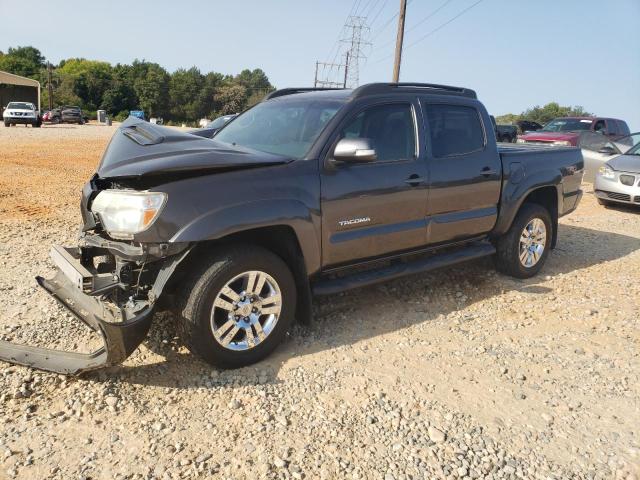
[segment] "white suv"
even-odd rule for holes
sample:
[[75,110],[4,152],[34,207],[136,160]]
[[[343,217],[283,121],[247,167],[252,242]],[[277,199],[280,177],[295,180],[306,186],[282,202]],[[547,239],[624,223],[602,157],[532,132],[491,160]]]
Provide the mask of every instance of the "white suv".
[[9,102],[9,103],[3,113],[4,126],[7,127],[18,124],[30,124],[34,127],[40,127],[42,122],[40,115],[33,103],[25,102]]

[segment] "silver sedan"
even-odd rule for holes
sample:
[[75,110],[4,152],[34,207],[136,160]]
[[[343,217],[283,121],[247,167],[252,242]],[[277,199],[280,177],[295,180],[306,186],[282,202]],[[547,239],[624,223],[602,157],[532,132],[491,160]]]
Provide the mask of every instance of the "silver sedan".
[[583,180],[587,182],[594,182],[595,177],[599,170],[607,161],[612,159],[621,154],[624,154],[640,142],[640,131],[614,140],[609,140],[601,134],[600,136],[602,141],[590,143],[586,142],[581,146],[585,165],[585,171]]
[[640,206],[640,144],[637,144],[624,154],[611,159],[601,166],[596,176],[594,186],[594,192],[600,204],[604,205],[612,203],[635,205]]

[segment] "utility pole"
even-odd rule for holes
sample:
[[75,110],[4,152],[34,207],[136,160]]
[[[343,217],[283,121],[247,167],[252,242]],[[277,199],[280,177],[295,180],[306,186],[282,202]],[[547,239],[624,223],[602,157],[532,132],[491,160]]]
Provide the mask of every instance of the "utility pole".
[[396,44],[395,57],[394,67],[393,72],[393,82],[395,83],[399,82],[400,70],[402,53],[404,34],[405,26],[406,4],[406,0],[400,0],[400,9],[398,21],[398,27]]
[[320,62],[316,61],[315,73],[314,82],[314,88],[317,88],[318,78],[318,71],[319,63]]
[[346,52],[345,57],[344,76],[343,88],[346,88],[347,84],[348,75],[349,63],[349,52]]
[[49,110],[53,110],[53,97],[52,76],[51,66],[50,62],[47,62],[47,80],[48,94],[48,98]]

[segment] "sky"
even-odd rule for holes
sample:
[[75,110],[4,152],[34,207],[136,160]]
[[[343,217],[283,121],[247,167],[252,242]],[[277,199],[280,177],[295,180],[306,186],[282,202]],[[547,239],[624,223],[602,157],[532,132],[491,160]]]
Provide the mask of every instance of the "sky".
[[[11,46],[34,45],[53,63],[72,56],[127,64],[136,58],[156,62],[171,71],[181,67],[235,74],[246,68],[262,68],[276,87],[313,86],[315,61],[330,62],[343,57],[336,47],[337,40],[348,35],[342,30],[349,13],[366,17],[370,30],[363,51],[367,58],[360,61],[360,83],[391,80],[399,0],[212,0],[204,1],[132,0],[0,1],[0,52]],[[563,105],[580,105],[594,114],[625,119],[633,131],[640,131],[640,0],[479,0],[408,0],[405,43],[400,80],[465,86],[474,89],[492,114],[519,113],[530,107],[556,101]]]

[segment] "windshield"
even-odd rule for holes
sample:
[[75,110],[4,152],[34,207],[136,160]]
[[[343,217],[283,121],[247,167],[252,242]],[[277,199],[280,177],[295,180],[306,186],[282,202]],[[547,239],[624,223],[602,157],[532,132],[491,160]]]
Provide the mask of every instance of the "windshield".
[[18,109],[25,109],[30,110],[34,109],[34,108],[33,104],[21,102],[10,102],[7,107],[7,108]]
[[[640,155],[640,133],[634,133],[629,136],[619,139],[614,142],[619,148],[624,145],[625,146],[631,144],[633,144],[632,148],[628,149],[625,154]],[[625,153],[625,150],[621,148],[622,153]]]
[[242,146],[264,152],[300,159],[305,156],[324,127],[340,108],[343,103],[335,100],[307,100],[286,98],[264,102],[257,105],[241,115],[217,134],[214,140],[230,144]]
[[218,129],[225,125],[225,124],[233,118],[234,118],[234,115],[227,115],[229,116],[225,116],[219,117],[207,124],[205,128],[210,129]]
[[590,130],[593,121],[590,119],[577,119],[563,118],[561,119],[555,119],[546,124],[540,131],[546,132],[581,131],[586,131]]

